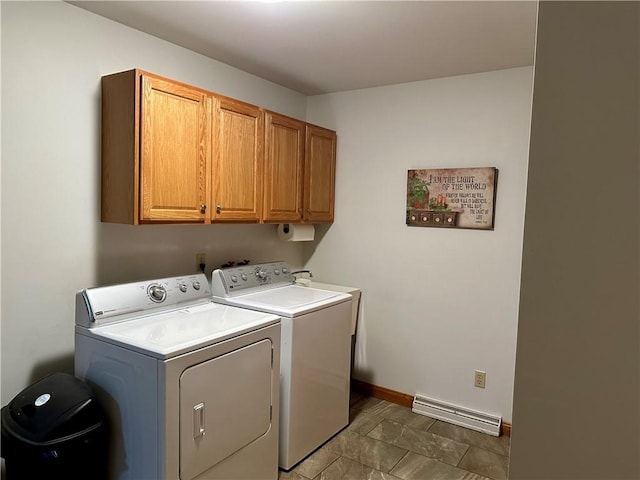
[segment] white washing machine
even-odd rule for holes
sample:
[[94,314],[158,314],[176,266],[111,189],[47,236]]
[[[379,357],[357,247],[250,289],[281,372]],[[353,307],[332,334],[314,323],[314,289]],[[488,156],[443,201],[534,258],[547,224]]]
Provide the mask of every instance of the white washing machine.
[[278,478],[278,465],[280,320],[278,316],[213,303],[207,278],[201,274],[82,290],[76,295],[75,374],[90,384],[107,412],[111,429],[110,478],[134,480],[248,479],[261,480]]
[[286,470],[290,469],[347,425],[349,420],[351,326],[352,296],[345,293],[323,290],[295,285],[293,276],[287,264],[283,261],[215,270],[212,275],[213,300],[220,303],[281,316],[280,407],[280,425],[279,466]]

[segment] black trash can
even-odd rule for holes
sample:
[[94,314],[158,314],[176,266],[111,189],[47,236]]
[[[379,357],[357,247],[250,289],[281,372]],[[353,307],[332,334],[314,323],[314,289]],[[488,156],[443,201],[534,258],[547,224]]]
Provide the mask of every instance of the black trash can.
[[63,373],[54,373],[29,386],[20,393],[6,406],[1,409],[2,456],[5,460],[7,480],[46,478],[85,479],[99,479],[106,478],[108,438],[106,418],[91,390],[87,384],[71,375]]

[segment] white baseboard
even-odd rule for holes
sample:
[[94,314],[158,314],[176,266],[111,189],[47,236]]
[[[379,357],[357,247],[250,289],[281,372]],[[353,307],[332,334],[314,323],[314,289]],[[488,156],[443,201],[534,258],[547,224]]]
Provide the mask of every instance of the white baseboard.
[[460,426],[472,429],[495,436],[499,436],[501,428],[502,419],[498,416],[476,411],[416,394],[413,401],[412,408],[413,412],[434,418]]

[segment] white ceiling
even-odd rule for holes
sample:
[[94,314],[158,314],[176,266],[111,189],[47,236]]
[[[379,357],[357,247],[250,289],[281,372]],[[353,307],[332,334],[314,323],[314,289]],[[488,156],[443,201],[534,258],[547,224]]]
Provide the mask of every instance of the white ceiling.
[[537,6],[535,1],[450,1],[259,1],[74,1],[70,3],[307,95],[349,90],[523,66],[533,64]]

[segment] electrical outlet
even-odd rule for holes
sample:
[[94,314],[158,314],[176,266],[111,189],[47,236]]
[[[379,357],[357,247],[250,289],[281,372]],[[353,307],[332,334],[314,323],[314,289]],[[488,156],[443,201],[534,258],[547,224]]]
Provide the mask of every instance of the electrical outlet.
[[486,378],[486,372],[477,370],[475,372],[474,382],[474,386],[480,388],[485,388]]
[[206,264],[206,254],[204,253],[197,253],[196,256],[196,269],[199,270],[200,270],[201,267],[199,266],[202,264]]

